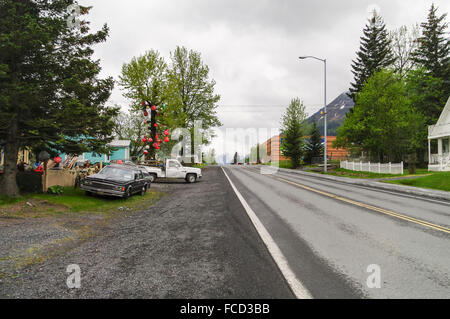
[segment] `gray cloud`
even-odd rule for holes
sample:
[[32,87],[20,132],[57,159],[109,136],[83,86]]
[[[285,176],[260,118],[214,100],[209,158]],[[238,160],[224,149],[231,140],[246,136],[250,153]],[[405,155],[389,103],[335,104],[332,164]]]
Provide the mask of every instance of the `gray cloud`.
[[[318,61],[312,60],[298,61],[298,55],[314,55],[328,59],[328,102],[347,89],[352,78],[350,65],[359,46],[359,38],[366,22],[368,5],[378,5],[389,29],[424,21],[432,2],[439,6],[441,13],[450,11],[450,2],[442,0],[429,1],[425,0],[408,1],[400,0],[367,1],[355,0],[336,1],[242,0],[154,0],[150,1],[136,0],[121,1],[101,0],[92,1],[80,0],[81,4],[94,6],[89,18],[94,28],[98,28],[105,22],[111,27],[111,35],[107,42],[96,47],[96,57],[102,60],[103,74],[118,77],[123,63],[149,49],[158,49],[165,58],[178,44],[201,52],[205,63],[210,66],[211,76],[217,83],[217,92],[222,96],[219,114],[225,127],[278,127],[283,107],[293,98],[298,96],[304,101],[310,114],[318,110],[323,102],[323,65]],[[117,87],[111,99],[126,108],[127,104]],[[247,105],[264,105],[259,107]]]

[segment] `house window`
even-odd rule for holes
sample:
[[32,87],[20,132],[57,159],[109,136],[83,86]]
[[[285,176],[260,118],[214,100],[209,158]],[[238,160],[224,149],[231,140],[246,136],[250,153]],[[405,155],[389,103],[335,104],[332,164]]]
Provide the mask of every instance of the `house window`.
[[449,145],[449,143],[450,139],[447,138],[442,140],[443,149],[443,153],[445,154],[450,152]]

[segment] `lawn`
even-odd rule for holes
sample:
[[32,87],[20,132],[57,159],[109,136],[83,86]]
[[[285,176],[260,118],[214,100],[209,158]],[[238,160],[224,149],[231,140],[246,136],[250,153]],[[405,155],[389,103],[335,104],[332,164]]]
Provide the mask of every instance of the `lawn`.
[[127,210],[133,210],[148,207],[155,201],[162,197],[163,193],[156,191],[149,190],[144,196],[136,195],[128,199],[115,198],[111,197],[102,197],[86,196],[84,191],[70,187],[64,187],[64,191],[62,195],[41,194],[30,194],[14,199],[8,198],[4,196],[0,196],[0,213],[11,216],[32,214],[34,217],[38,217],[69,212],[104,213],[109,213],[117,210],[121,207]]
[[281,168],[285,168],[290,169],[292,168],[292,164],[290,160],[284,160],[277,162],[273,162],[265,164],[263,165],[268,165],[275,166]]
[[[430,172],[426,169],[417,169],[415,175],[410,175],[406,170],[404,174],[381,174],[369,172],[355,171],[340,168],[336,168],[326,173],[328,175],[353,178],[372,179],[384,178],[403,177],[419,175],[426,175],[433,174],[433,172]],[[324,174],[323,172],[311,171],[317,173]]]
[[395,180],[383,181],[387,183],[406,185],[410,186],[426,188],[446,191],[450,191],[450,172],[442,172],[438,173],[435,173],[431,175],[423,177],[411,179],[399,180]]

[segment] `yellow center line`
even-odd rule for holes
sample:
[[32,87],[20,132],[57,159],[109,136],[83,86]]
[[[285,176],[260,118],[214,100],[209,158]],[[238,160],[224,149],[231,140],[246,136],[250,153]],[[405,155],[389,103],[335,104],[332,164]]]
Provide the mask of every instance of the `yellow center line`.
[[418,219],[401,214],[374,206],[366,204],[346,198],[342,197],[326,192],[297,183],[291,181],[280,177],[273,177],[276,179],[296,186],[319,194],[332,198],[355,205],[361,207],[384,214],[414,223],[440,231],[447,233],[450,233],[450,229],[436,224],[434,224]]

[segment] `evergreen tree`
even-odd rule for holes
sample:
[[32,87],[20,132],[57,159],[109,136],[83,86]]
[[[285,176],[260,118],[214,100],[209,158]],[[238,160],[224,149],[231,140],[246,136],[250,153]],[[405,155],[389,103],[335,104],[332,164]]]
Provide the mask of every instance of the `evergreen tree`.
[[[99,79],[100,70],[99,61],[92,60],[93,45],[105,41],[108,35],[108,29],[106,25],[97,33],[89,33],[88,22],[80,21],[80,27],[71,28],[69,21],[68,7],[75,2],[70,0],[39,1],[35,0],[18,1],[6,0],[0,2],[0,135],[4,141],[5,160],[4,173],[0,186],[0,192],[9,196],[19,196],[16,180],[16,167],[19,148],[29,148],[38,146],[43,150],[79,154],[88,151],[103,153],[108,151],[106,144],[112,140],[113,118],[118,112],[118,108],[106,107],[105,103],[109,97],[114,83],[112,78]],[[87,14],[90,8],[81,7],[81,15]]]
[[312,127],[311,130],[311,136],[309,140],[308,150],[306,156],[306,161],[311,164],[312,164],[312,159],[316,157],[320,157],[323,156],[324,146],[323,148],[322,142],[322,138],[321,133],[318,127],[316,122],[314,122]]
[[305,153],[304,149],[305,121],[306,117],[305,108],[301,100],[297,98],[292,100],[290,104],[282,118],[282,127],[281,129],[283,137],[283,142],[281,148],[283,155],[291,159],[293,168],[299,167],[301,160]]
[[357,59],[352,61],[352,72],[354,75],[354,80],[351,84],[350,93],[349,95],[354,101],[356,93],[360,92],[364,84],[373,73],[382,69],[390,66],[395,62],[395,58],[391,50],[391,43],[390,38],[385,26],[383,19],[374,11],[373,16],[369,19],[369,23],[365,27],[363,31],[363,36],[361,37],[360,48],[357,54]]
[[238,154],[236,151],[233,158],[233,164],[236,164],[234,165],[238,164]]
[[413,54],[413,58],[416,63],[427,70],[435,78],[449,79],[450,55],[450,39],[446,30],[449,24],[445,22],[447,14],[445,13],[440,16],[437,15],[438,8],[432,4],[428,16],[427,21],[421,24],[422,30],[422,36],[418,38],[418,47]]

